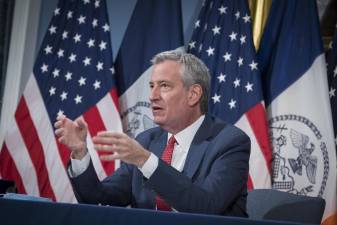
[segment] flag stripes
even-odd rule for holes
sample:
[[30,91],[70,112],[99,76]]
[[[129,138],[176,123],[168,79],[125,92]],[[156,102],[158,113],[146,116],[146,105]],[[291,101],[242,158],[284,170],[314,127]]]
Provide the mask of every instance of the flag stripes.
[[17,122],[20,134],[21,133],[26,147],[32,162],[35,170],[37,174],[39,191],[40,191],[40,195],[44,196],[48,196],[55,201],[55,195],[51,187],[50,183],[46,164],[45,160],[45,156],[42,145],[39,139],[38,134],[31,117],[26,103],[25,98],[21,98],[18,107],[21,110],[17,110],[15,114],[15,118]]

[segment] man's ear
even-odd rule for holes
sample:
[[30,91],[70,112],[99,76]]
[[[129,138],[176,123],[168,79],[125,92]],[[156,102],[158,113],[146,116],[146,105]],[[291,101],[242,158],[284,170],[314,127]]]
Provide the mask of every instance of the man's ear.
[[202,87],[198,84],[194,84],[189,87],[188,104],[189,106],[193,106],[200,102],[201,97],[203,92],[202,89]]

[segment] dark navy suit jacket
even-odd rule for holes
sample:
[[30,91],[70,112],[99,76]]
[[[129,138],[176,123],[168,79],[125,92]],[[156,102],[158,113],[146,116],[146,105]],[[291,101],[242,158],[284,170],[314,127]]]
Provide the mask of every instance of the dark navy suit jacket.
[[[150,178],[146,179],[137,167],[129,164],[124,164],[113,174],[100,182],[95,173],[92,162],[85,172],[77,177],[71,179],[76,196],[79,202],[85,203],[104,204],[119,206],[132,205],[130,207],[155,209],[155,197],[157,193],[177,211],[186,212],[218,214],[232,216],[241,216],[246,217],[246,198],[247,194],[246,185],[248,176],[250,148],[250,138],[239,129],[221,121],[207,114],[192,142],[188,153],[183,171],[180,172],[168,165],[160,159],[158,167]],[[144,148],[149,150],[160,158],[167,141],[167,132],[157,126],[138,135],[137,140]]]

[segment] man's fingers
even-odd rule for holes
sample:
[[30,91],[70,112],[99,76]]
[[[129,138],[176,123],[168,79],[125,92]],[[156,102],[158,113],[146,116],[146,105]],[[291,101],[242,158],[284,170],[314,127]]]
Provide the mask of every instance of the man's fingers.
[[62,128],[57,129],[55,131],[55,135],[58,136],[58,137],[63,135],[64,131],[64,129]]
[[54,126],[56,129],[61,127],[63,123],[63,120],[59,120],[55,122],[54,125]]
[[101,131],[97,133],[97,136],[100,137],[110,137],[117,138],[117,139],[129,137],[126,134],[118,132],[110,131]]
[[100,155],[100,159],[104,161],[112,161],[118,159],[120,159],[118,154],[114,153],[116,154],[112,154]]
[[57,120],[62,120],[67,117],[64,115],[58,115],[56,119]]
[[87,123],[85,122],[83,118],[79,117],[81,118],[76,119],[75,121],[77,124],[79,128],[83,129],[87,127]]
[[65,139],[64,139],[63,135],[62,137],[58,138],[58,141],[62,144],[64,144]]
[[112,137],[107,137],[95,136],[93,139],[94,144],[111,144],[109,145],[115,144],[120,145],[121,141],[116,138]]
[[108,145],[102,144],[94,144],[94,149],[98,151],[105,152],[119,152],[120,150],[116,145],[112,145],[106,144]]

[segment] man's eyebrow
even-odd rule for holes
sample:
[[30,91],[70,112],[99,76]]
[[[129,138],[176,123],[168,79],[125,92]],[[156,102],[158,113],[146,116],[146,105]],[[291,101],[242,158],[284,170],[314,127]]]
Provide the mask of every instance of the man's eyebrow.
[[160,80],[158,81],[149,81],[149,84],[160,83],[158,84],[165,83],[171,83],[171,81],[167,80]]

